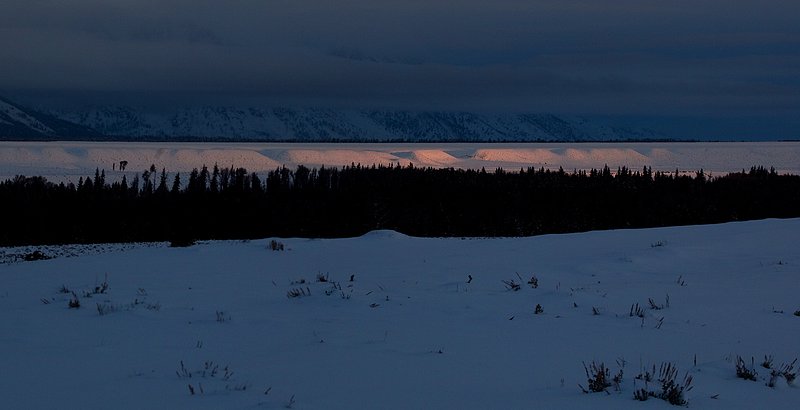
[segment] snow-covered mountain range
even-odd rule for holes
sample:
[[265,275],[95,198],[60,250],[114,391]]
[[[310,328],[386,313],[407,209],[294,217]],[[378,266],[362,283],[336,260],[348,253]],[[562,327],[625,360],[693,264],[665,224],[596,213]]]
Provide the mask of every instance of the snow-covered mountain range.
[[103,135],[88,127],[41,112],[23,107],[0,97],[0,140],[7,139],[31,139],[35,140],[54,139],[101,139]]
[[171,138],[193,137],[209,139],[319,141],[401,140],[408,141],[524,141],[548,140],[581,141],[644,139],[653,139],[662,137],[653,131],[601,125],[579,118],[569,119],[547,114],[482,114],[466,112],[387,110],[346,110],[315,108],[257,107],[215,107],[183,108],[170,112],[150,112],[127,107],[114,106],[56,113],[62,118],[97,130],[111,136],[140,138],[144,137]]
[[124,106],[99,106],[42,112],[24,108],[4,100],[0,100],[0,138],[55,137],[89,139],[141,140],[146,139],[168,140],[189,139],[216,140],[346,141],[572,141],[647,140],[664,139],[663,135],[651,130],[602,124],[582,118],[530,113],[491,114],[468,112],[428,111],[266,107],[196,107],[157,111]]

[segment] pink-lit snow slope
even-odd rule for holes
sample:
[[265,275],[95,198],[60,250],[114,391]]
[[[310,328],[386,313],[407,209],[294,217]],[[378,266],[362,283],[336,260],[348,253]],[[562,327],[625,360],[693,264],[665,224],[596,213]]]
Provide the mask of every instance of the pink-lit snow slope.
[[243,167],[252,172],[265,172],[281,166],[338,167],[354,164],[370,166],[396,164],[405,166],[486,169],[490,171],[500,167],[511,171],[531,167],[555,170],[561,167],[567,171],[597,169],[607,165],[614,170],[623,166],[636,170],[649,166],[655,171],[693,173],[701,169],[710,175],[739,171],[755,166],[773,167],[780,173],[800,174],[800,142],[682,143],[579,143],[503,144],[459,143],[451,144],[341,144],[233,143],[25,142],[0,142],[0,179],[20,174],[45,176],[54,181],[76,181],[79,176],[93,175],[96,168],[104,169],[109,177],[121,177],[117,167],[120,161],[128,161],[128,174],[139,173],[153,165],[171,172],[187,172],[203,166]]

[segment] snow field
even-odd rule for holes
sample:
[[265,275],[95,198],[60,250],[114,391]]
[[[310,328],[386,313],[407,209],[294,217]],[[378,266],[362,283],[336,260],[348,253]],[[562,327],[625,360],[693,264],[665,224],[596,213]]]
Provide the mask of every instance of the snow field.
[[[0,313],[3,374],[0,392],[5,408],[284,408],[294,395],[293,409],[524,408],[674,408],[656,398],[644,403],[633,400],[634,378],[641,367],[668,361],[694,377],[694,389],[687,393],[690,408],[796,408],[800,403],[800,389],[781,380],[774,389],[764,385],[769,371],[757,366],[765,354],[774,355],[776,366],[800,356],[800,318],[792,314],[800,308],[800,256],[795,249],[800,236],[800,218],[660,229],[609,231],[521,238],[479,239],[421,239],[381,230],[358,238],[329,240],[277,239],[286,245],[284,252],[267,250],[269,240],[206,242],[188,248],[138,247],[74,257],[0,264]],[[577,385],[587,383],[582,364],[595,360],[617,371],[617,360],[625,362],[622,392],[583,394]],[[755,357],[759,378],[756,383],[735,377],[735,356]],[[72,293],[59,293],[62,285],[75,292],[82,308],[68,309]],[[644,319],[628,315],[632,303],[644,307]],[[649,309],[648,297],[663,305],[669,294],[669,308]],[[520,291],[507,290],[503,280],[521,283]],[[104,293],[92,293],[107,279],[110,288]],[[539,279],[537,289],[525,284],[533,274]],[[295,288],[311,296],[286,297]],[[545,312],[533,313],[538,303]],[[319,273],[329,282],[317,282]]]
[[[123,142],[0,142],[0,178],[5,179],[19,174],[43,176],[55,182],[68,181],[76,183],[79,177],[91,176],[97,168],[105,170],[108,180],[112,181],[126,173],[129,179],[154,164],[159,171],[164,168],[171,173],[180,172],[185,174],[201,166],[243,167],[252,172],[264,173],[285,165],[294,169],[297,165],[339,167],[352,164],[371,165],[394,165],[443,168],[485,169],[492,171],[499,167],[513,171],[529,167],[557,170],[561,166],[565,171],[599,169],[607,165],[613,170],[623,166],[639,171],[645,166],[652,167],[653,171],[693,173],[702,168],[709,175],[737,172],[755,166],[773,167],[780,173],[800,174],[800,142],[700,143],[583,143],[511,144],[462,143],[446,144],[324,144],[258,143],[149,143]],[[121,160],[128,162],[125,173],[116,168]]]

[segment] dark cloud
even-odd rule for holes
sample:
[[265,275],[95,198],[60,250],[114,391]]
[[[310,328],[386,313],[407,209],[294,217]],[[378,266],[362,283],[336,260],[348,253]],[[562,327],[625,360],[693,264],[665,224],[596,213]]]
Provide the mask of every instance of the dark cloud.
[[225,2],[202,0],[145,1],[119,0],[27,1],[7,0],[0,15],[0,89],[31,95],[51,95],[159,102],[254,102],[452,109],[541,111],[608,116],[678,117],[697,116],[714,123],[734,118],[770,118],[770,129],[784,121],[782,136],[800,136],[794,119],[800,111],[800,2],[777,0],[732,2],[728,0],[529,0],[463,1],[269,0]]

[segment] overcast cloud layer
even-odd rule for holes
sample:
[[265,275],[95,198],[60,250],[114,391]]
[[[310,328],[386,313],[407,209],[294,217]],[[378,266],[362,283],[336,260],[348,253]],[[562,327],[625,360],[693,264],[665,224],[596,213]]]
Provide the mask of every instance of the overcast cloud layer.
[[501,0],[425,1],[335,0],[185,1],[75,0],[65,1],[5,0],[0,15],[0,95],[6,93],[84,102],[164,104],[250,104],[255,103],[455,110],[552,112],[658,122],[676,134],[737,134],[778,138],[800,138],[800,3],[796,0]]

